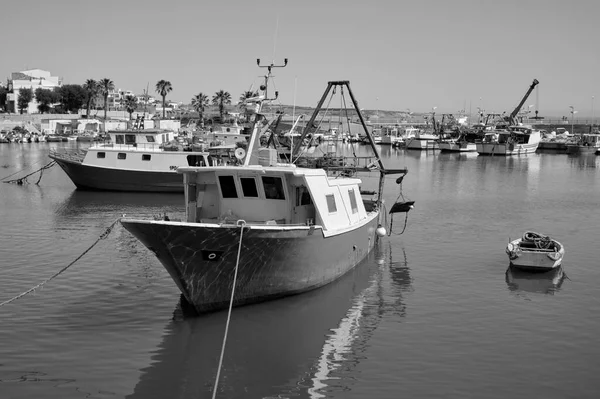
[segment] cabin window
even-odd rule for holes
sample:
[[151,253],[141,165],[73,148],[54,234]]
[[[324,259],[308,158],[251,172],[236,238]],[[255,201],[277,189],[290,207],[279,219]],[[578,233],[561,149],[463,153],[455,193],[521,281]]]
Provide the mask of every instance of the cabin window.
[[270,199],[285,200],[285,198],[283,186],[282,179],[278,177],[267,176],[263,176],[262,179],[266,199]]
[[251,177],[244,177],[240,178],[240,180],[241,185],[244,198],[245,197],[250,197],[257,198],[258,196],[258,192],[255,178]]
[[235,184],[234,176],[219,176],[219,181],[221,189],[222,197],[225,198],[238,198],[237,191]]
[[206,166],[206,164],[202,155],[188,155],[187,157],[187,161],[189,166],[195,166],[199,167]]
[[335,198],[333,194],[328,194],[330,195],[326,195],[326,199],[329,213],[336,213],[337,211],[336,203]]
[[151,159],[151,155],[149,154],[142,154],[142,161],[150,161]]
[[349,189],[348,192],[350,200],[352,212],[353,214],[358,212],[357,202],[354,189]]
[[118,144],[124,144],[124,135],[115,135],[115,143]]
[[129,145],[137,143],[136,142],[136,136],[131,134],[126,134],[125,137],[125,144],[129,144]]
[[155,137],[153,136],[150,135],[146,136],[146,139],[148,143],[154,143],[155,141]]
[[121,160],[127,159],[126,158],[126,153],[118,153],[117,158]]
[[106,156],[105,152],[98,152],[97,154],[97,158],[105,158]]

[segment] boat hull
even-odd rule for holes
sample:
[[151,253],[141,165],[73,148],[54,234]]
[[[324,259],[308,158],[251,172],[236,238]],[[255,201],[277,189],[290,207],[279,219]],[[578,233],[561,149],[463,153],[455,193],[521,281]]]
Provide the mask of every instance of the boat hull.
[[561,266],[564,256],[564,247],[556,241],[552,240],[554,246],[556,246],[557,250],[542,249],[525,246],[522,239],[512,240],[507,246],[506,252],[509,257],[510,265],[516,268],[523,270],[536,272],[537,271],[541,272],[551,270]]
[[487,143],[476,143],[476,151],[481,155],[505,155],[503,156],[522,155],[531,153],[535,153],[538,147],[539,142],[528,144],[519,144],[513,145],[509,144]]
[[409,138],[406,142],[406,149],[425,150],[439,150],[440,148],[439,144],[437,139]]
[[465,143],[445,142],[439,142],[439,149],[443,152],[476,152],[476,147],[475,143]]
[[[310,226],[283,227],[273,226],[252,226],[244,228],[233,306],[240,306],[304,292],[323,286],[337,279],[353,268],[369,254],[375,245],[378,214],[373,212],[368,221],[353,230],[325,238],[320,227]],[[220,310],[229,306],[238,254],[241,228],[234,225],[133,220],[123,218],[122,225],[155,254],[171,276],[189,303],[200,313]]]
[[99,167],[86,165],[80,162],[51,156],[50,157],[56,161],[69,177],[78,189],[84,190],[107,191],[148,192],[165,192],[184,193],[183,176],[175,171],[149,171],[129,170]]

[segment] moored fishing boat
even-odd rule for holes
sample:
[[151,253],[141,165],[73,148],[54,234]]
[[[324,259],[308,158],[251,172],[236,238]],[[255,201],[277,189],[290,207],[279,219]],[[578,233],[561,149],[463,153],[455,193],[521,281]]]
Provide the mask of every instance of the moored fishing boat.
[[511,126],[506,130],[487,132],[483,141],[476,143],[476,151],[481,155],[503,155],[508,156],[535,153],[539,145],[541,138],[540,130],[535,130],[527,126]]
[[[184,178],[186,221],[121,219],[122,225],[155,254],[170,274],[186,299],[199,312],[214,311],[231,306],[239,306],[312,290],[336,280],[357,265],[373,248],[377,239],[386,233],[381,224],[382,192],[386,174],[406,173],[405,169],[390,170],[385,168],[362,116],[358,114],[374,154],[374,160],[364,167],[343,163],[324,167],[302,167],[292,163],[279,163],[276,148],[259,148],[260,126],[265,117],[260,112],[263,102],[268,100],[267,89],[272,63],[259,96],[248,100],[254,102],[256,115],[247,152],[241,149],[237,150],[238,165],[177,168]],[[372,198],[373,193],[360,192],[361,180],[351,175],[358,170],[380,172],[380,183],[376,198]],[[299,139],[301,143],[312,128],[326,96],[337,85],[345,86],[357,110],[356,102],[347,82],[329,82],[328,88]],[[294,146],[291,159],[300,159],[300,145]]]
[[566,152],[570,154],[593,154],[600,150],[600,134],[594,133],[588,133],[586,134],[582,134],[575,138],[575,140],[566,144]]
[[560,266],[565,254],[564,246],[559,242],[545,235],[528,231],[520,238],[509,242],[506,248],[506,252],[509,257],[511,265],[521,269],[533,271],[545,271],[553,269]]
[[86,150],[76,152],[50,151],[49,156],[59,164],[78,189],[115,191],[162,192],[184,192],[182,175],[177,173],[177,168],[184,166],[202,166],[216,164],[217,160],[209,157],[209,153],[201,151],[181,151],[177,146],[172,150],[168,150],[167,144],[173,141],[174,135],[173,131],[135,129],[109,131],[110,142],[99,142],[93,145]]

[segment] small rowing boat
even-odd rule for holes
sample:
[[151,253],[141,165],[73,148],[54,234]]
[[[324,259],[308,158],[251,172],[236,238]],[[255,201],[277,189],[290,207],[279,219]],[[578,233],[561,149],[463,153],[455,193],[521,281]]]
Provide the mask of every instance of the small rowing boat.
[[534,232],[528,231],[520,238],[509,242],[506,248],[506,252],[509,257],[511,265],[518,268],[531,271],[545,271],[553,269],[560,266],[564,257],[565,252],[564,245],[548,236]]

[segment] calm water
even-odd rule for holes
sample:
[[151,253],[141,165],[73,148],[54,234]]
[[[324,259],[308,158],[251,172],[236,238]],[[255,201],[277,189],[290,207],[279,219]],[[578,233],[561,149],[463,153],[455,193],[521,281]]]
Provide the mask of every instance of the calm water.
[[[387,165],[411,169],[402,186],[405,198],[417,201],[403,235],[404,215],[394,216],[393,232],[363,264],[337,282],[311,293],[233,310],[217,398],[399,398],[597,398],[600,390],[600,317],[600,270],[598,259],[600,244],[600,158],[547,154],[510,158],[416,152],[381,148]],[[178,289],[154,257],[119,225],[68,270],[33,293],[0,308],[0,398],[209,398],[215,380],[227,312],[192,318],[179,304]],[[24,185],[0,184],[0,302],[25,291],[75,260],[121,215],[151,217],[158,214],[181,215],[182,196],[176,195],[96,193],[78,192],[60,168],[46,170],[38,187],[35,175]],[[565,245],[564,276],[507,273],[506,242],[529,229],[553,235]],[[47,149],[68,144],[0,144],[0,179],[20,170],[32,171],[49,162]],[[393,175],[385,188],[389,208],[400,192]],[[365,178],[365,188],[376,187],[376,178]]]

